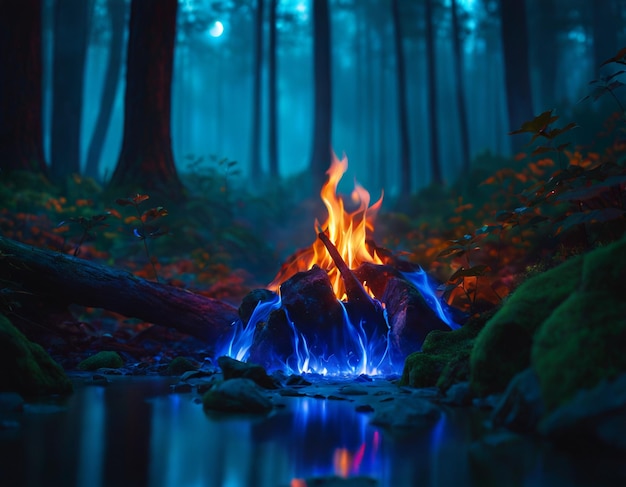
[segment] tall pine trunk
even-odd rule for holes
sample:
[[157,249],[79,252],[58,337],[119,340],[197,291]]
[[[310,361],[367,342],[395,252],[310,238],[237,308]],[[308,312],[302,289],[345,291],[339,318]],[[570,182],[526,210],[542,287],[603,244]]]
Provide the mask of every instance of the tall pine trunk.
[[392,0],[391,4],[394,35],[394,41],[396,64],[397,93],[400,140],[400,199],[404,200],[411,195],[412,187],[411,183],[412,179],[412,173],[410,159],[410,151],[406,86],[406,72],[403,45],[403,39],[399,6],[399,0]]
[[2,171],[20,170],[47,173],[43,147],[42,106],[42,54],[41,23],[42,0],[22,0],[2,3],[0,10],[0,87],[0,165]]
[[468,126],[465,93],[465,85],[463,81],[464,66],[461,39],[461,35],[458,16],[456,0],[451,0],[452,23],[453,37],[454,71],[456,84],[456,101],[459,118],[459,125],[460,133],[462,170],[465,174],[470,170],[470,164],[469,131]]
[[100,107],[89,146],[85,166],[85,175],[98,179],[100,160],[104,144],[109,127],[118,87],[123,59],[123,46],[126,8],[124,0],[108,0],[107,4],[110,21],[111,33],[108,58],[103,89],[101,98]]
[[279,177],[278,136],[278,108],[277,85],[277,30],[276,25],[277,15],[277,0],[270,0],[269,20],[268,61],[268,122],[268,143],[269,175],[272,180],[277,181]]
[[[533,111],[532,94],[530,80],[529,53],[529,41],[527,25],[526,0],[500,0],[501,26],[501,36],[504,56],[505,74],[509,127],[509,131],[514,131],[521,127],[522,123],[533,118]],[[511,138],[511,146],[515,154],[522,151],[527,140],[518,135]]]
[[314,123],[312,147],[312,154],[310,164],[311,180],[313,187],[309,191],[317,191],[324,181],[326,171],[330,163],[331,155],[332,113],[331,53],[330,47],[331,39],[328,0],[313,0],[313,28],[314,88]]
[[430,156],[431,182],[439,185],[443,184],[443,178],[441,168],[439,145],[439,134],[437,104],[437,87],[436,72],[435,49],[435,38],[432,0],[425,0],[426,39],[427,69],[428,95],[428,112],[430,143]]
[[253,83],[253,98],[252,102],[253,106],[251,137],[251,162],[250,171],[252,181],[257,182],[262,175],[261,152],[261,123],[262,101],[261,93],[263,57],[263,0],[256,0],[255,28],[254,74]]
[[124,124],[121,153],[109,186],[119,186],[136,191],[146,191],[157,190],[173,200],[183,199],[184,193],[173,158],[171,138],[171,87],[176,25],[177,0],[132,0],[127,58]]
[[52,112],[50,154],[51,166],[50,171],[53,178],[62,181],[67,175],[80,172],[80,150],[83,98],[83,86],[88,36],[89,2],[84,0],[57,0],[54,7],[53,69],[52,84]]
[[593,65],[594,73],[599,71],[603,74],[612,73],[613,66],[606,66],[600,67],[602,63],[616,54],[623,46],[619,44],[618,37],[618,33],[623,27],[620,22],[620,14],[613,0],[606,0],[592,2],[593,50]]

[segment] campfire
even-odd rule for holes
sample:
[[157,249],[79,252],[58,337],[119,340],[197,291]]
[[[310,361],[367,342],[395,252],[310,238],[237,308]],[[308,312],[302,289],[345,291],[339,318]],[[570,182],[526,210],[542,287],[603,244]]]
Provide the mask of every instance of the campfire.
[[295,253],[284,265],[266,289],[257,289],[246,296],[239,310],[239,318],[233,325],[227,340],[220,346],[220,353],[240,360],[258,363],[270,370],[282,370],[287,373],[316,373],[325,375],[394,374],[400,372],[406,356],[420,348],[426,335],[433,330],[449,330],[457,327],[446,304],[436,293],[436,285],[424,270],[407,262],[381,257],[371,239],[376,215],[382,204],[383,196],[370,206],[370,193],[356,182],[351,195],[353,211],[346,211],[347,204],[336,189],[349,164],[345,156],[340,160],[334,154],[320,195],[329,215],[323,225],[316,220],[314,226],[318,237],[311,246]]

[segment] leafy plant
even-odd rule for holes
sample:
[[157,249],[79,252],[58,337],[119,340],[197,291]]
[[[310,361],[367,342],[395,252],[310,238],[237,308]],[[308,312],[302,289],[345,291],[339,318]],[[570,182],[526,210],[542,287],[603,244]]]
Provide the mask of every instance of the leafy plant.
[[122,198],[116,199],[116,203],[121,206],[130,206],[134,208],[136,214],[128,216],[125,222],[130,223],[136,222],[138,224],[133,229],[133,235],[142,241],[146,256],[152,267],[155,279],[158,283],[159,279],[156,267],[157,261],[156,257],[150,255],[147,241],[168,234],[167,228],[163,228],[155,224],[156,221],[168,214],[167,210],[161,206],[150,208],[144,211],[141,210],[140,205],[145,201],[149,199],[149,195],[145,194],[137,194],[129,198]]
[[77,224],[82,230],[79,240],[74,249],[73,255],[78,257],[82,245],[87,240],[95,237],[94,229],[98,227],[105,227],[109,225],[103,221],[111,214],[108,211],[107,213],[94,215],[90,217],[72,217],[65,221],[60,222],[57,226],[57,228],[61,227],[69,223]]

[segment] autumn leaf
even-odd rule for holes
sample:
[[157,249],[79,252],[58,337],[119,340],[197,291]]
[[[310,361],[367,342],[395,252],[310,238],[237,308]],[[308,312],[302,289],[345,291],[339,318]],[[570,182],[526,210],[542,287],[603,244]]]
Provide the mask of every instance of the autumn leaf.
[[164,216],[168,215],[168,211],[164,207],[160,206],[159,207],[151,208],[145,211],[141,216],[141,221],[146,222],[151,221]]
[[614,57],[610,58],[603,62],[600,66],[601,67],[607,64],[613,63],[613,62],[626,65],[626,47],[620,50]]
[[538,135],[542,134],[550,124],[556,121],[559,117],[552,114],[553,110],[548,110],[535,117],[533,120],[522,123],[521,128],[511,132],[508,134],[510,135],[528,132],[533,134]]

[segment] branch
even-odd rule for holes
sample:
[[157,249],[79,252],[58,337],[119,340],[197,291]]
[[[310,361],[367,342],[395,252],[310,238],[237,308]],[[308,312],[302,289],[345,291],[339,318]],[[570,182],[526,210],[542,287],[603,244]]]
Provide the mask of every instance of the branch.
[[23,289],[67,303],[107,309],[129,317],[134,317],[158,325],[171,327],[212,344],[229,331],[231,323],[237,319],[237,309],[227,303],[199,295],[183,289],[156,282],[152,282],[138,277],[129,272],[105,266],[54,251],[45,250],[0,237],[0,277],[20,284]]

